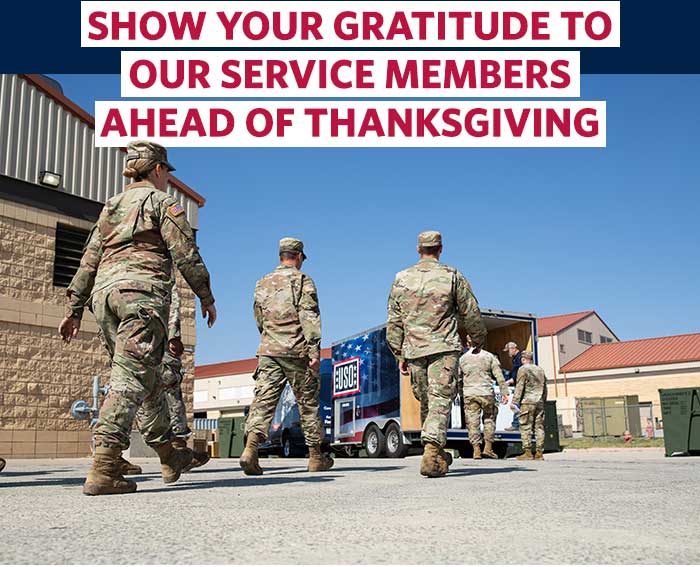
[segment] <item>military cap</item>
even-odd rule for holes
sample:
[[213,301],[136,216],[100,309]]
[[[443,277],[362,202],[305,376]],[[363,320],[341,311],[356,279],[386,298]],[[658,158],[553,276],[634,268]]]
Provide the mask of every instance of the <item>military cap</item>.
[[518,347],[518,345],[514,342],[510,341],[512,342],[508,342],[504,347],[503,352],[507,352],[510,348],[514,348],[517,349]]
[[298,239],[290,237],[285,237],[280,240],[279,245],[279,252],[300,252],[305,260],[307,257],[304,252],[304,245],[302,241]]
[[440,232],[436,231],[423,231],[418,236],[418,244],[421,246],[431,247],[438,246],[442,246],[442,237]]
[[153,162],[160,163],[166,166],[169,171],[175,171],[175,167],[167,161],[167,150],[159,144],[146,140],[138,140],[130,142],[127,146],[127,161],[132,160],[141,159],[152,160]]
[[521,358],[525,358],[530,360],[534,360],[534,357],[532,352],[530,351],[522,351],[521,356]]

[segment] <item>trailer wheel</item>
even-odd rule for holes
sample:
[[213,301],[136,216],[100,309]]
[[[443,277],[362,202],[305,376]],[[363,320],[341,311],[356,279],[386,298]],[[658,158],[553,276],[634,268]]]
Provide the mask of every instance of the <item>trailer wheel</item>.
[[409,448],[408,445],[404,443],[403,435],[399,427],[396,423],[392,422],[386,429],[385,435],[386,447],[386,456],[390,458],[405,458]]
[[498,456],[499,459],[505,459],[508,452],[508,443],[502,442],[496,442],[493,446],[494,451]]
[[368,458],[379,458],[384,454],[385,448],[385,437],[381,430],[376,425],[372,424],[365,429],[363,444]]

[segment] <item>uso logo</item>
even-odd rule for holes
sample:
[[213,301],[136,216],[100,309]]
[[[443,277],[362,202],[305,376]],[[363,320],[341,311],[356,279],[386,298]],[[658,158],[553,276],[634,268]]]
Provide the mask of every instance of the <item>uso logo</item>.
[[333,364],[333,398],[354,393],[360,392],[360,357],[353,358],[338,362]]

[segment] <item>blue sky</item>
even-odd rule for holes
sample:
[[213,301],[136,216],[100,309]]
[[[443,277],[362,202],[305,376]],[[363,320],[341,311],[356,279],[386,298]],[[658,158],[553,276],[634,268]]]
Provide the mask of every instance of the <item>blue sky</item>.
[[[414,262],[416,234],[425,229],[442,230],[445,244],[444,261],[464,271],[483,307],[533,313],[540,316],[595,309],[622,340],[700,331],[700,111],[700,75],[582,76],[582,98],[608,101],[607,149],[173,149],[170,153],[179,177],[208,199],[200,214],[199,244],[211,273],[220,319],[211,331],[198,320],[197,364],[255,356],[258,337],[252,314],[252,293],[256,279],[277,265],[277,240],[286,235],[303,238],[310,258],[303,268],[317,283],[323,320],[324,345],[386,320],[386,299],[395,272]],[[115,75],[56,75],[68,96],[93,113],[95,100],[119,100],[119,78]]]

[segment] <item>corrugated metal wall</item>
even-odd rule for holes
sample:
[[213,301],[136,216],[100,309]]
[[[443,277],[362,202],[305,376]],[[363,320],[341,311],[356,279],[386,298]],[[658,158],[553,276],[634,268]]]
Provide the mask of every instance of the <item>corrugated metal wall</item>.
[[[124,164],[125,154],[117,148],[94,148],[94,130],[51,98],[17,75],[0,74],[0,174],[37,184],[39,173],[44,170],[62,174],[62,186],[59,190],[94,201],[103,202],[123,190],[126,180],[121,174]],[[198,227],[198,204],[170,185],[167,192],[177,198],[186,210],[188,218],[194,228]]]

